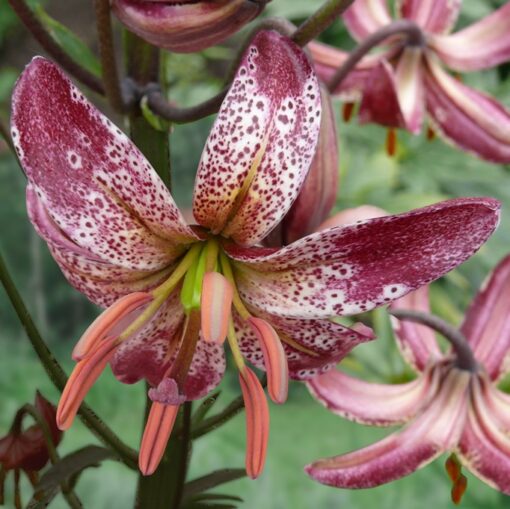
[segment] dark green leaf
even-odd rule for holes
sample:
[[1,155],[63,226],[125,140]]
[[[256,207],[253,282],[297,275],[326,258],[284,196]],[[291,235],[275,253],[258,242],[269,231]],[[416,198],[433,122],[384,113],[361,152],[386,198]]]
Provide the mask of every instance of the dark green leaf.
[[247,472],[243,469],[222,469],[194,480],[186,483],[184,489],[184,497],[190,497],[213,488],[222,484],[245,477]]
[[194,425],[200,424],[207,415],[217,401],[220,395],[220,391],[219,391],[205,398],[194,413],[192,417],[193,426]]

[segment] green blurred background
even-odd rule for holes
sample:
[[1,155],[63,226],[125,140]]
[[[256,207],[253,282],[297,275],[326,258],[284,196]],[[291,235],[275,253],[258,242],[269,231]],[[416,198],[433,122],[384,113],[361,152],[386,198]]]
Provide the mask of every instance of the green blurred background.
[[[341,181],[336,210],[368,203],[396,213],[451,197],[485,195],[498,198],[504,203],[501,227],[476,256],[452,274],[433,285],[433,311],[455,324],[460,322],[464,308],[489,270],[510,250],[510,168],[481,162],[438,141],[399,133],[398,156],[389,159],[384,150],[385,130],[376,126],[357,126],[355,120],[348,124],[339,122],[341,157]],[[441,460],[403,480],[375,489],[359,491],[336,490],[312,482],[303,472],[303,466],[314,459],[343,452],[368,444],[390,432],[349,423],[331,414],[311,399],[303,385],[292,383],[289,402],[281,407],[271,406],[271,437],[266,470],[258,481],[239,480],[221,488],[221,492],[239,495],[244,499],[243,508],[283,509],[288,508],[411,508],[450,507],[450,485]],[[0,248],[39,328],[68,372],[71,368],[70,352],[74,343],[99,310],[69,286],[27,220],[24,199],[25,179],[16,161],[0,141]],[[0,290],[0,435],[6,433],[17,407],[32,400],[37,388],[55,402],[59,396],[39,365],[4,293]],[[232,45],[211,49],[196,55],[169,55],[164,63],[173,98],[183,104],[194,104],[219,90],[226,66],[233,54]],[[69,52],[93,71],[97,71],[95,34],[91,2],[46,0],[30,2]],[[133,447],[138,446],[144,406],[144,385],[126,386],[117,382],[108,369],[86,398],[99,415]],[[0,117],[8,119],[11,86],[22,68],[40,49],[17,22],[5,1],[0,4]],[[116,462],[107,462],[99,469],[88,469],[76,489],[86,508],[124,509],[131,506],[136,484],[136,475]],[[395,348],[384,311],[378,311],[372,318],[380,338],[376,343],[360,346],[346,362],[350,368],[367,379],[396,382],[409,376]],[[244,415],[238,416],[218,431],[195,442],[190,478],[224,467],[242,467],[244,463]],[[175,198],[180,205],[189,207],[195,170],[212,118],[191,125],[175,127],[171,138]],[[506,65],[477,75],[463,77],[467,83],[484,89],[510,107],[510,67]],[[496,492],[469,475],[468,491],[461,505],[466,508],[510,508],[510,498]],[[285,16],[297,23],[321,4],[315,0],[273,0],[266,13]],[[460,25],[465,25],[495,9],[503,1],[471,0],[464,2]],[[79,421],[65,436],[59,451],[64,454],[96,440]],[[340,22],[324,33],[324,40],[340,47],[353,46]],[[239,393],[236,380],[231,372],[222,383],[220,404],[225,405]],[[67,507],[60,497],[50,506],[56,509]],[[9,477],[6,496],[7,506],[12,501]],[[91,97],[106,113],[110,112],[97,97]],[[77,40],[56,19],[80,35]],[[25,501],[31,492],[27,482],[23,487]]]

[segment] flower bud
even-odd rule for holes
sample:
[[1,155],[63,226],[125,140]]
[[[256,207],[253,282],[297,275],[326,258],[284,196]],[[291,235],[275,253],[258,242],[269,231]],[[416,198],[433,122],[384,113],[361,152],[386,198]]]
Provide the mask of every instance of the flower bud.
[[133,32],[143,39],[152,44],[175,52],[184,53],[196,52],[219,43],[240,29],[247,23],[260,14],[268,0],[149,0],[112,0],[112,8],[117,17]]
[[313,232],[327,217],[335,203],[337,194],[339,165],[338,154],[338,140],[334,112],[330,96],[325,87],[321,85],[322,114],[320,131],[315,155],[312,161],[310,169],[298,197],[287,214],[278,226],[265,241],[266,246],[279,246],[289,244]]

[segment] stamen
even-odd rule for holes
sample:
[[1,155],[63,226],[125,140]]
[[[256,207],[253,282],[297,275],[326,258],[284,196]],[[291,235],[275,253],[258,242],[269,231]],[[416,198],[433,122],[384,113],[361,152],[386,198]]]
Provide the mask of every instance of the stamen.
[[344,122],[347,123],[351,120],[353,113],[355,105],[353,102],[345,102],[342,107],[342,117]]
[[165,405],[156,402],[152,404],[142,439],[140,448],[139,461],[139,468],[142,474],[146,476],[150,475],[155,472],[163,456],[174,425],[179,408],[179,406],[173,406]]
[[277,332],[281,341],[287,344],[293,348],[312,357],[319,357],[320,355],[319,353],[308,348],[302,345],[280,330]]
[[228,325],[231,311],[234,288],[225,277],[217,272],[209,272],[205,274],[203,281],[200,310],[201,309],[202,334],[205,341],[222,344],[225,340],[228,332]]
[[255,333],[261,345],[264,357],[264,361],[268,377],[268,392],[272,400],[276,403],[281,404],[286,401],[288,393],[288,367],[287,358],[282,344],[276,332],[271,325],[264,320],[256,317],[251,317],[248,321]]
[[222,272],[226,278],[231,284],[233,288],[233,303],[234,307],[241,317],[246,320],[252,315],[247,309],[244,304],[238,292],[235,280],[230,262],[227,256],[224,252],[220,252],[220,256],[221,268]]
[[233,322],[232,317],[230,317],[227,336],[229,345],[236,365],[241,373],[245,367],[245,362],[239,347],[235,330],[235,327]]
[[239,379],[244,400],[246,413],[246,429],[247,437],[246,460],[246,471],[249,477],[253,479],[257,478],[261,473],[264,467],[266,455],[269,432],[269,412],[267,403],[262,386],[254,373],[246,365],[239,375]]
[[433,128],[429,126],[427,128],[427,132],[426,137],[428,141],[432,141],[436,138],[436,134]]
[[191,310],[200,308],[200,303],[202,287],[202,283],[205,272],[206,258],[206,251],[204,248],[200,254],[197,263],[190,267],[185,276],[181,291],[180,299],[185,311],[189,313]]
[[447,472],[449,477],[452,482],[456,482],[459,478],[461,474],[461,465],[455,454],[451,454],[447,459],[445,463],[445,469]]
[[452,483],[451,496],[452,501],[457,505],[461,502],[463,496],[467,488],[467,479],[462,473],[462,466],[456,455],[453,452],[447,459],[445,463],[445,468]]
[[386,148],[387,154],[391,157],[395,156],[397,149],[397,137],[396,130],[392,128],[391,128],[387,130],[386,144]]
[[149,293],[143,292],[135,292],[119,299],[102,313],[87,329],[77,343],[72,354],[72,358],[77,361],[82,360],[90,351],[99,342],[107,336],[113,336],[110,332],[112,328],[133,312],[154,298]]
[[454,484],[451,491],[451,498],[454,504],[459,505],[466,491],[467,487],[467,479],[462,473],[458,480]]
[[70,427],[79,408],[88,391],[98,378],[113,355],[118,345],[118,339],[114,337],[106,339],[100,343],[81,361],[77,364],[67,382],[59,402],[57,410],[57,425],[61,430],[65,430]]

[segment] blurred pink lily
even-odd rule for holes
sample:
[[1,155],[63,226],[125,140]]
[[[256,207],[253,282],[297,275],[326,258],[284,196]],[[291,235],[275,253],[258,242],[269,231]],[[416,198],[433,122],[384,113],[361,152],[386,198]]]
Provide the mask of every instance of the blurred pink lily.
[[268,432],[268,410],[262,387],[244,359],[268,371],[268,393],[278,404],[286,400],[288,377],[306,379],[333,366],[358,343],[373,339],[329,321],[331,316],[364,311],[393,300],[451,270],[477,250],[497,227],[500,203],[488,198],[469,198],[444,202],[430,207],[345,228],[333,228],[309,236],[282,249],[263,248],[258,245],[290,208],[305,178],[314,153],[320,125],[320,97],[318,81],[300,47],[275,32],[259,32],[245,55],[204,148],[195,184],[193,212],[198,225],[188,227],[168,190],[132,142],[84,98],[56,66],[41,58],[34,59],[18,81],[13,97],[12,136],[28,179],[27,200],[30,219],[72,285],[106,310],[87,330],[74,349],[73,356],[78,362],[61,397],[57,418],[60,428],[69,428],[84,396],[109,362],[117,379],[128,384],[145,378],[151,385],[152,408],[141,445],[139,465],[144,474],[152,473],[160,461],[181,402],[202,397],[219,383],[226,368],[222,344],[226,336],[240,373],[240,381],[247,408],[248,445],[246,463],[249,476],[256,477],[263,468]]
[[[404,0],[395,4],[398,17],[416,22],[423,32],[423,45],[413,45],[403,36],[395,36],[387,40],[380,52],[366,56],[334,92],[348,101],[360,100],[359,118],[362,123],[373,122],[390,127],[404,128],[413,133],[419,133],[426,113],[434,130],[456,146],[490,161],[505,163],[510,162],[510,112],[491,97],[467,86],[444,70],[443,65],[456,72],[468,72],[490,68],[510,59],[510,2],[506,4],[487,17],[453,34],[449,33],[457,19],[461,5],[460,0]],[[386,0],[357,0],[344,14],[344,20],[350,33],[358,42],[380,29],[391,24],[392,20]],[[319,77],[327,81],[348,57],[348,53],[314,42],[310,46]]]
[[[510,255],[498,265],[471,304],[460,330],[470,348],[461,355],[473,356],[463,366],[459,365],[460,356],[452,350],[445,354],[441,352],[432,330],[425,326],[393,319],[398,342],[403,356],[418,373],[418,377],[409,383],[394,385],[370,383],[351,377],[340,371],[333,371],[317,377],[308,383],[311,393],[330,410],[350,420],[372,425],[383,426],[407,423],[403,429],[368,447],[342,455],[317,461],[307,467],[308,475],[323,483],[344,488],[364,488],[377,486],[401,478],[424,466],[443,453],[453,452],[446,465],[453,482],[452,499],[458,503],[467,484],[460,471],[460,463],[489,485],[505,493],[510,494],[510,396],[497,389],[497,382],[509,371],[510,337],[509,301],[510,287]],[[428,288],[424,287],[391,304],[393,309],[411,310],[429,313]]]

